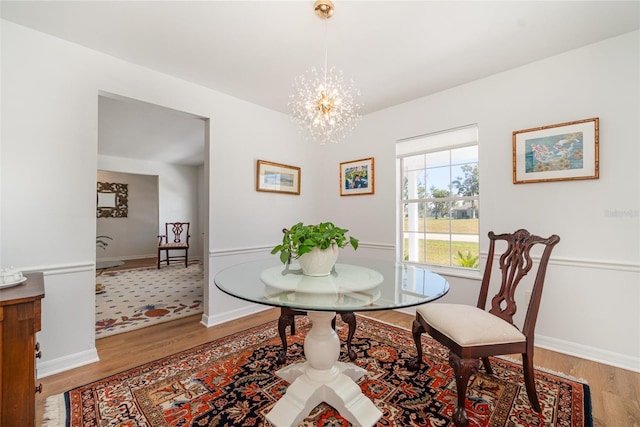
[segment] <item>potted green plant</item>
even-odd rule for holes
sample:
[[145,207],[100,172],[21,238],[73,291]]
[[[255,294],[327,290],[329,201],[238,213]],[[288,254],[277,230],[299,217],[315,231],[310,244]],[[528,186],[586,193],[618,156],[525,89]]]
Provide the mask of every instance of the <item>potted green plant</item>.
[[479,255],[472,255],[470,251],[467,251],[465,255],[461,251],[457,251],[457,255],[455,257],[455,261],[461,266],[467,268],[478,268],[479,264]]
[[274,247],[271,252],[273,254],[280,253],[279,258],[284,264],[293,259],[298,259],[304,274],[316,276],[328,275],[336,261],[339,249],[350,244],[356,251],[358,247],[358,239],[347,235],[348,230],[336,226],[330,222],[324,222],[313,225],[306,225],[300,222],[287,229],[283,229],[283,236],[282,243]]

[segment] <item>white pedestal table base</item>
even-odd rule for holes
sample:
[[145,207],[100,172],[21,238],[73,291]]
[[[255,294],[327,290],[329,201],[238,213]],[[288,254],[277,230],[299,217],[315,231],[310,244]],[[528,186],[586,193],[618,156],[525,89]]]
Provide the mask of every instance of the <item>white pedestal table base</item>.
[[291,383],[286,392],[266,416],[267,420],[277,427],[290,427],[299,424],[320,402],[326,402],[334,408],[353,425],[367,427],[373,426],[383,414],[363,393],[355,381],[366,374],[366,370],[348,363],[338,362],[340,351],[340,340],[331,326],[331,322],[335,315],[335,312],[314,312],[310,311],[306,313],[312,322],[312,327],[305,339],[304,348],[307,362],[291,365],[280,370],[276,374],[281,378]]

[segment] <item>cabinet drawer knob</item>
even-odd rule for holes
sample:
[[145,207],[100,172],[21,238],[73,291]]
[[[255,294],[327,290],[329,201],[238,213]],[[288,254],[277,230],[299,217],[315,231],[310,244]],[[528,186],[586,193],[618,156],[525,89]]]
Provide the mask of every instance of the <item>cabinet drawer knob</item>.
[[35,393],[42,393],[43,387],[41,383],[35,388]]

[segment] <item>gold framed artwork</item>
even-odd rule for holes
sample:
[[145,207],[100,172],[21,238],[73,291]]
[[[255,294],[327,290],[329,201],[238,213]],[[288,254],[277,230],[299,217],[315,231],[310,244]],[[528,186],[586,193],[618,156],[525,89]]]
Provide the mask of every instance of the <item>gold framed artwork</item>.
[[599,117],[582,120],[516,131],[513,132],[513,184],[571,180],[599,179]]
[[374,194],[374,158],[368,158],[344,162],[340,163],[340,195],[345,196]]
[[256,191],[280,193],[300,195],[300,189],[301,170],[299,167],[259,160],[257,161],[256,184]]

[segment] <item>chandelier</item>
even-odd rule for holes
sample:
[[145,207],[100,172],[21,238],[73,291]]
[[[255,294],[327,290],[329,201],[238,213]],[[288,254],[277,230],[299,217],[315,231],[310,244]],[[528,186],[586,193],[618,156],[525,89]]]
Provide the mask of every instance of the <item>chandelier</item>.
[[[359,90],[355,88],[352,79],[345,81],[342,71],[338,71],[333,68],[327,69],[327,40],[325,32],[325,45],[324,68],[318,70],[314,67],[294,80],[294,92],[290,97],[289,107],[291,116],[301,127],[305,132],[308,139],[322,144],[338,142],[354,129],[360,117],[358,112],[361,106],[355,102],[354,98],[361,95]],[[334,13],[333,3],[329,0],[317,0],[314,6],[315,14],[326,22]]]

